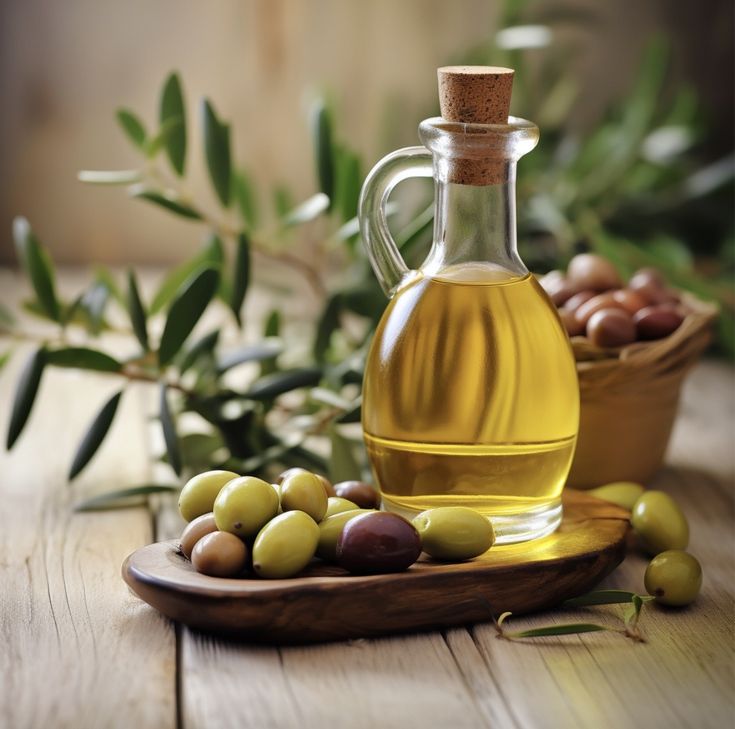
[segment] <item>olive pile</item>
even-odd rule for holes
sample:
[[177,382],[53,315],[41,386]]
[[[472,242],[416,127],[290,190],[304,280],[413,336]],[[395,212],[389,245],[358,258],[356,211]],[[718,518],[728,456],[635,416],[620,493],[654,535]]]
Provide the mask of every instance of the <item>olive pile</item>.
[[653,340],[666,337],[678,328],[688,312],[677,293],[668,288],[661,274],[655,269],[645,268],[636,272],[625,287],[613,264],[604,258],[594,254],[579,254],[570,261],[566,274],[555,269],[539,280],[558,310],[561,319],[570,337],[584,335],[594,344],[601,347],[618,347],[637,341]]
[[702,582],[702,569],[697,559],[685,551],[689,542],[689,527],[685,516],[674,500],[664,492],[656,490],[646,490],[639,484],[628,482],[619,482],[592,489],[589,493],[631,511],[631,524],[642,548],[653,557],[645,572],[644,583],[647,591],[661,604],[672,606],[684,606],[694,601],[699,593]]
[[379,495],[370,485],[357,481],[347,481],[333,485],[324,477],[299,468],[283,472],[275,485],[249,475],[244,477],[228,471],[210,471],[194,477],[183,487],[179,501],[180,514],[189,522],[180,539],[180,550],[198,572],[212,576],[231,577],[252,572],[263,578],[286,578],[299,574],[315,557],[337,564],[353,574],[376,574],[405,570],[418,559],[422,551],[438,559],[457,561],[470,559],[487,551],[494,544],[495,536],[490,522],[474,510],[462,507],[443,507],[422,512],[411,522],[396,514],[378,511]]

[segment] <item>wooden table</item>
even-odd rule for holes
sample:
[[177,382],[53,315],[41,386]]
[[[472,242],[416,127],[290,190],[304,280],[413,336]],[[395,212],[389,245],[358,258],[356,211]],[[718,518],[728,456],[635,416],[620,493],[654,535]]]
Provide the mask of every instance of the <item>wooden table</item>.
[[[689,378],[667,463],[654,484],[675,496],[685,509],[692,527],[691,551],[703,562],[705,576],[703,593],[692,608],[672,611],[647,605],[641,626],[649,642],[639,645],[610,632],[521,642],[499,641],[491,624],[420,635],[298,648],[257,647],[218,640],[172,624],[130,593],[120,578],[120,565],[128,553],[179,528],[142,508],[75,515],[70,506],[82,496],[144,481],[151,477],[146,395],[136,390],[125,396],[111,437],[79,481],[67,486],[65,477],[73,449],[88,422],[114,384],[107,377],[56,371],[47,373],[28,428],[13,453],[0,455],[0,727],[15,729],[38,727],[164,729],[168,727],[298,727],[302,728],[355,727],[494,727],[646,727],[730,727],[735,723],[733,640],[734,549],[732,484],[735,471],[735,404],[732,369],[723,363],[705,362]],[[518,628],[595,619],[613,624],[619,609],[613,606],[587,611],[554,612],[512,621]],[[605,584],[643,592],[644,558],[633,553]],[[21,357],[17,357],[0,377],[0,431],[4,432]],[[7,275],[0,296],[9,300]]]

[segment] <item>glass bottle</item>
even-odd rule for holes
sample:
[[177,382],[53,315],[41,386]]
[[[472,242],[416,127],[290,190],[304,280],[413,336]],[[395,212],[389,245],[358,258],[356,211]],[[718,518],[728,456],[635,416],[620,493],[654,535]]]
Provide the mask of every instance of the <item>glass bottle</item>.
[[[451,505],[470,506],[491,518],[499,544],[522,541],[550,534],[561,522],[561,494],[573,456],[579,420],[579,395],[575,364],[568,338],[551,301],[518,256],[516,242],[515,187],[516,161],[538,144],[538,128],[527,120],[505,116],[505,124],[476,124],[431,117],[419,124],[421,146],[394,151],[377,164],[364,183],[360,201],[361,231],[376,275],[391,300],[377,328],[367,361],[363,391],[363,432],[372,469],[386,509],[409,516],[429,508]],[[408,270],[388,229],[385,208],[391,190],[402,180],[416,176],[435,178],[435,211],[433,241],[429,255],[419,270]]]

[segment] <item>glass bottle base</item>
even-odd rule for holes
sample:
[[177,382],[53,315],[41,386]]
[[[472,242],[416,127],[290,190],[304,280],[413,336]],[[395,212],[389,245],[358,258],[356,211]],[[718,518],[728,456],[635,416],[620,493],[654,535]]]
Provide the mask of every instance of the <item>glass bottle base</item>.
[[[540,506],[520,512],[487,515],[493,526],[496,537],[495,544],[513,544],[541,538],[553,533],[560,525],[563,512],[560,498]],[[420,509],[415,510],[392,502],[390,498],[382,497],[382,509],[398,514],[410,520],[419,513]],[[441,505],[459,505],[446,503]]]

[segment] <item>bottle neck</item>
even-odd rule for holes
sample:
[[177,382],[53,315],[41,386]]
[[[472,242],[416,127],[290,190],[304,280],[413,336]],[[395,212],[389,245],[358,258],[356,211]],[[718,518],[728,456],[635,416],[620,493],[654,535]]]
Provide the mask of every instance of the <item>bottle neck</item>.
[[528,272],[517,253],[515,195],[516,162],[506,164],[506,173],[498,184],[480,185],[463,185],[442,180],[443,174],[435,177],[435,214],[433,244],[429,255],[422,268],[423,274],[435,276],[450,268],[459,273],[463,269],[481,277],[484,270],[491,279],[506,271],[513,276],[523,276]]

